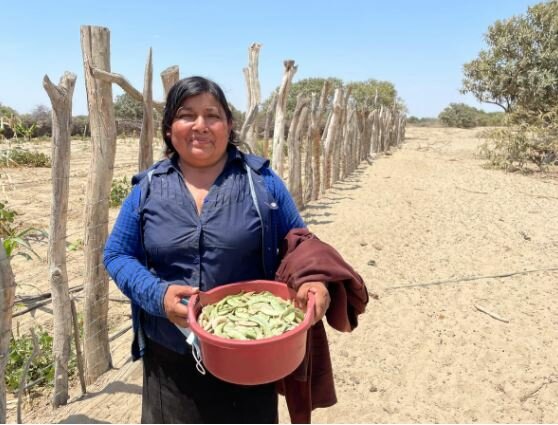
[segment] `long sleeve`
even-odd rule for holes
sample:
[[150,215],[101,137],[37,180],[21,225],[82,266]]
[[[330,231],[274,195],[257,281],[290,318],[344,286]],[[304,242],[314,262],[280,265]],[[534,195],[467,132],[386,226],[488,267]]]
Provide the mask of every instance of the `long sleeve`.
[[281,241],[291,229],[300,228],[307,228],[301,216],[291,195],[281,178],[270,169],[266,169],[263,174],[269,191],[271,191],[277,202],[280,210],[280,214],[278,214],[277,230],[278,236],[278,240]]
[[150,314],[163,317],[167,317],[164,311],[163,299],[169,284],[160,280],[149,271],[144,264],[145,260],[145,253],[142,245],[140,219],[138,211],[140,196],[140,188],[137,184],[124,202],[114,226],[105,246],[104,255],[104,264],[107,271],[121,291],[137,305]]

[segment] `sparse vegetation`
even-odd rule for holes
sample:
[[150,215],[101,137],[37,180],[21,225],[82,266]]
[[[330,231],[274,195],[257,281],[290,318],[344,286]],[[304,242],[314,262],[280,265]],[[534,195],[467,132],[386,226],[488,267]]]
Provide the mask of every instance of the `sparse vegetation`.
[[558,112],[554,112],[535,116],[529,113],[527,117],[518,117],[513,113],[509,118],[509,123],[506,127],[490,130],[484,136],[489,140],[481,146],[480,155],[489,161],[490,166],[510,171],[528,171],[531,164],[537,166],[539,171],[543,171],[550,165],[558,163]]
[[35,151],[30,151],[17,147],[16,148],[7,150],[1,153],[0,154],[0,166],[9,167],[51,167],[51,161],[49,156],[43,153]]
[[[53,338],[49,332],[39,327],[36,333],[40,352],[35,358],[29,367],[27,379],[27,383],[36,382],[39,387],[52,386],[52,382],[54,377]],[[10,342],[9,356],[6,368],[5,379],[8,390],[15,391],[19,388],[19,384],[24,364],[31,355],[33,350],[33,343],[31,335],[26,334],[18,337],[13,336]],[[76,365],[76,359],[75,354],[72,350],[68,367],[70,377],[75,373]]]
[[467,105],[463,103],[452,103],[439,114],[438,118],[440,122],[449,127],[466,128],[489,126],[500,126],[504,124],[504,113],[500,112],[487,112]]
[[9,258],[14,256],[16,249],[20,248],[24,249],[16,254],[29,259],[32,257],[27,253],[29,252],[39,259],[37,254],[32,248],[30,244],[30,240],[41,240],[47,237],[47,232],[30,227],[20,231],[20,226],[14,221],[17,214],[14,210],[10,209],[6,204],[0,201],[0,238],[2,241],[6,254]]
[[131,189],[131,182],[125,177],[119,179],[114,179],[111,186],[111,190],[109,206],[112,207],[119,207],[122,203],[129,193]]

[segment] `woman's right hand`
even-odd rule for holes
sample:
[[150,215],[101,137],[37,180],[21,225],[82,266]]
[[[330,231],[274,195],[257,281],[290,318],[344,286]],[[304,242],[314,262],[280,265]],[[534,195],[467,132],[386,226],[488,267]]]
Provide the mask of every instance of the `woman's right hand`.
[[188,307],[180,302],[182,299],[198,293],[200,289],[186,285],[170,285],[167,290],[164,297],[164,309],[168,319],[173,323],[182,327],[185,328],[189,327],[188,316]]

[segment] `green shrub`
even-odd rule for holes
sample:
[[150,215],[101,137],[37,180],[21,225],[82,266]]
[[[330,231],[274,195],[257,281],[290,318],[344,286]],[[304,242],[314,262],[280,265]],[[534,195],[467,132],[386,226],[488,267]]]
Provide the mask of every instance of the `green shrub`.
[[508,125],[502,128],[494,129],[484,133],[484,137],[488,140],[480,148],[480,156],[488,160],[490,166],[503,169],[507,171],[526,171],[529,165],[536,165],[542,171],[552,164],[556,164],[558,160],[558,111],[546,114],[538,115],[522,111],[510,115]]
[[0,239],[12,235],[15,231],[14,223],[17,213],[7,207],[4,203],[0,201]]
[[484,111],[467,105],[462,103],[452,103],[439,114],[438,118],[442,123],[448,127],[469,128],[484,126],[499,126],[504,125],[505,114],[501,112],[492,112],[488,113]]
[[116,179],[112,181],[110,198],[109,207],[119,207],[122,203],[129,193],[131,189],[131,183],[125,176],[121,179]]
[[15,148],[0,154],[0,165],[8,167],[18,167],[22,166],[27,167],[51,167],[51,161],[48,155],[36,151],[32,152],[19,148]]

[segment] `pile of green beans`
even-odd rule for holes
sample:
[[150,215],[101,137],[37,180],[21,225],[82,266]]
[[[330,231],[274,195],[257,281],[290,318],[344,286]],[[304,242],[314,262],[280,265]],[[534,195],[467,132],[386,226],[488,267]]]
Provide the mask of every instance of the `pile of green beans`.
[[243,340],[255,340],[280,335],[294,328],[304,320],[304,312],[293,305],[292,301],[287,301],[267,291],[259,292],[252,291],[248,292],[243,291],[237,294],[229,295],[218,302],[204,306],[198,318],[198,322],[204,330],[218,336],[230,339]]

